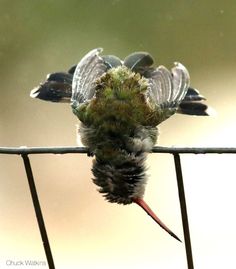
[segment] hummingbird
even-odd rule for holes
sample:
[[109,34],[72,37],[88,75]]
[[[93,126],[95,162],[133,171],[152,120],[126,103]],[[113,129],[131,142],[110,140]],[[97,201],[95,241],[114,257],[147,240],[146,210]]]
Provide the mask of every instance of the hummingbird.
[[73,111],[80,123],[78,129],[82,142],[89,150],[89,155],[94,157],[92,168],[93,182],[98,186],[98,190],[109,203],[128,204],[134,203],[140,206],[162,228],[174,238],[181,241],[160,219],[151,209],[143,199],[145,188],[147,181],[145,161],[157,141],[158,135],[158,125],[176,113],[201,116],[208,116],[208,106],[202,102],[206,99],[194,88],[190,87],[190,78],[188,70],[180,62],[175,62],[171,71],[162,65],[155,67],[153,58],[148,52],[135,52],[129,55],[123,60],[113,55],[101,55],[103,48],[96,48],[87,53],[80,61],[66,72],[57,72],[48,75],[45,81],[31,91],[30,96],[39,99],[59,103],[63,102],[70,103]]

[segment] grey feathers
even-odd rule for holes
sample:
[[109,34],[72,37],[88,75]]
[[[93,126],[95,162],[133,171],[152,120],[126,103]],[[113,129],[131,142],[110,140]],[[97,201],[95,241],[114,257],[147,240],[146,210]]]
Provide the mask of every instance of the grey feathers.
[[96,79],[97,79],[106,71],[107,67],[105,64],[103,59],[97,55],[102,51],[101,47],[93,50],[86,54],[78,64],[74,72],[74,74],[72,84],[72,95],[71,100],[73,105],[74,102],[78,103],[82,103],[92,98],[95,92],[95,86]]
[[176,109],[181,102],[184,98],[187,92],[190,83],[190,79],[189,74],[187,70],[183,65],[179,63],[175,63],[175,67],[170,72],[166,67],[162,66],[157,67],[151,74],[151,78],[149,78],[149,87],[147,95],[158,106],[162,109]]
[[123,65],[132,71],[139,74],[148,80],[149,86],[146,96],[149,101],[156,106],[156,109],[161,111],[164,120],[175,112],[185,114],[203,116],[209,115],[210,111],[208,106],[203,103],[205,99],[196,89],[189,87],[189,75],[187,70],[181,63],[175,63],[175,67],[170,71],[163,66],[153,67],[153,58],[148,52],[134,52],[129,55],[122,61],[117,56],[111,55],[99,55],[102,50],[100,47],[87,53],[78,64],[73,66],[66,72],[58,72],[47,75],[46,80],[32,90],[30,96],[42,100],[60,103],[64,102],[68,103],[72,102],[72,108],[76,108],[80,104],[93,98],[95,91],[96,83],[99,78],[111,68],[116,68]]

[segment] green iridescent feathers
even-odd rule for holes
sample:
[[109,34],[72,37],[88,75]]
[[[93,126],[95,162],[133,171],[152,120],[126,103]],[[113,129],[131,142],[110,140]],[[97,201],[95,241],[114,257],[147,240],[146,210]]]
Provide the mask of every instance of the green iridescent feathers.
[[[143,60],[138,62],[132,53],[130,59],[125,59],[124,64],[118,65],[116,60],[115,67],[110,66],[110,69],[105,72],[107,65],[104,59],[99,56],[101,49],[95,49],[87,54],[79,63],[76,68],[73,79],[72,88],[72,105],[73,111],[79,118],[82,122],[86,121],[91,122],[99,121],[100,115],[103,120],[107,113],[112,113],[112,111],[118,111],[119,117],[125,116],[132,114],[129,121],[128,117],[124,118],[131,124],[133,120],[137,124],[148,126],[156,126],[161,122],[176,112],[178,106],[184,98],[189,86],[189,77],[188,72],[181,64],[177,64],[172,70],[172,73],[162,66],[155,69],[148,66],[153,62],[145,55],[148,60],[146,66]],[[109,107],[111,99],[115,108]],[[143,70],[139,73],[133,72],[133,70]],[[146,77],[142,76],[141,73],[146,74]],[[127,67],[125,63],[131,67]],[[89,105],[85,104],[89,101]],[[106,111],[107,105],[109,109]]]
[[136,74],[131,71],[125,66],[121,66],[110,70],[97,80],[94,97],[89,101],[77,106],[73,111],[83,123],[90,125],[91,124],[97,127],[111,120],[114,122],[124,126],[129,126],[129,130],[134,126],[140,125],[153,127],[158,125],[162,116],[162,110],[151,100],[147,100],[148,83],[148,79],[142,78],[140,74]]

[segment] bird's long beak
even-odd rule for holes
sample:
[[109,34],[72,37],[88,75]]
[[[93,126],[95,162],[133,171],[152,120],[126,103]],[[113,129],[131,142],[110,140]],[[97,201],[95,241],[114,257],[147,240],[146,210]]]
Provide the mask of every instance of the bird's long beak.
[[162,228],[173,237],[177,240],[181,242],[182,242],[166,225],[161,221],[151,209],[142,198],[134,198],[133,201],[134,203],[138,204],[141,208],[145,210],[148,215],[150,215],[150,216],[156,223],[160,225],[161,229]]

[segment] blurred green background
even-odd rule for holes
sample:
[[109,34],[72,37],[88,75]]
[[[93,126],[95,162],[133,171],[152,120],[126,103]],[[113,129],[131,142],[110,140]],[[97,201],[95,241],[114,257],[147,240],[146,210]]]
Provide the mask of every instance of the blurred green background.
[[[47,73],[66,70],[79,61],[84,54],[96,47],[104,47],[104,54],[114,54],[121,58],[135,51],[148,51],[153,55],[157,65],[162,64],[170,68],[174,61],[179,61],[187,67],[190,73],[192,86],[198,88],[210,104],[217,112],[215,116],[205,118],[176,115],[161,125],[160,145],[213,146],[236,146],[235,92],[236,78],[236,38],[235,34],[236,16],[236,2],[232,0],[224,1],[182,0],[172,1],[148,0],[144,1],[130,0],[97,1],[93,0],[44,1],[16,0],[8,1],[0,0],[0,142],[0,146],[53,146],[76,145],[76,120],[68,104],[52,104],[31,99],[29,95],[30,90],[43,81]],[[141,210],[132,205],[125,207],[106,203],[91,182],[90,168],[92,159],[85,156],[76,155],[54,156],[38,155],[31,158],[56,266],[56,268],[186,268],[184,245],[176,242],[155,225]],[[236,238],[235,228],[236,220],[234,215],[235,165],[236,157],[228,155],[190,155],[182,157],[193,246],[193,252],[196,268],[234,268],[236,264],[233,249]],[[46,262],[33,210],[21,159],[17,156],[0,155],[0,268],[9,268],[5,261],[33,260]],[[172,156],[151,154],[148,161],[150,179],[147,185],[146,199],[163,220],[183,239]]]

